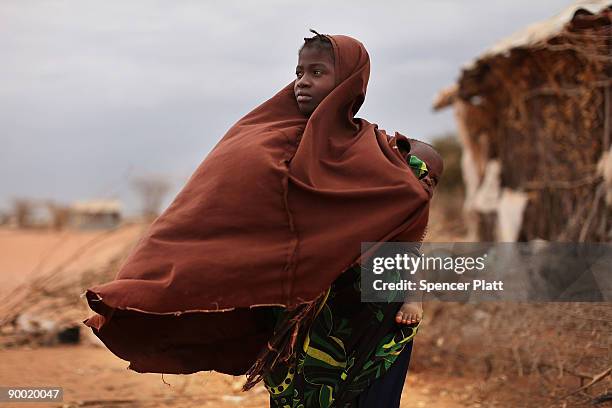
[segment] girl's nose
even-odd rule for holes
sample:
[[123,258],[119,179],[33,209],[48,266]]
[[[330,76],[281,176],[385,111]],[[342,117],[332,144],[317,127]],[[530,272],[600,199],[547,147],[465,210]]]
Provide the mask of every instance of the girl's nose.
[[308,76],[304,75],[302,77],[297,80],[297,86],[300,87],[306,87],[311,85],[310,80],[305,78]]

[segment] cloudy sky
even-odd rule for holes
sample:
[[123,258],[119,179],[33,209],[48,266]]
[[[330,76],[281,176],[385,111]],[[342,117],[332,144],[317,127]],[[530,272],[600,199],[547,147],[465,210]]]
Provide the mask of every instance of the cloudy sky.
[[128,180],[132,177],[154,173],[167,178],[173,185],[167,204],[231,124],[293,80],[298,48],[311,27],[322,33],[351,35],[364,43],[371,57],[371,74],[367,97],[358,115],[388,130],[427,140],[454,128],[452,112],[432,113],[431,100],[438,90],[454,82],[462,66],[500,39],[529,24],[550,17],[572,3],[568,0],[480,0],[380,1],[310,1],[302,3],[271,0],[247,1],[52,1],[0,0],[0,209],[9,209],[14,196],[54,200],[65,203],[80,199],[121,198],[129,214],[139,209]]

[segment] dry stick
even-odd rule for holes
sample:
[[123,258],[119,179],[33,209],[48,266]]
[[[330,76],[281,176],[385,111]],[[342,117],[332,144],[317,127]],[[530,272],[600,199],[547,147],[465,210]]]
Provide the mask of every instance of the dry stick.
[[589,176],[581,179],[572,181],[560,180],[553,180],[545,182],[536,182],[534,181],[525,183],[524,187],[526,190],[537,189],[551,188],[560,189],[575,189],[575,188],[591,184],[597,183],[603,177],[597,174],[595,175]]
[[[88,248],[95,244],[100,240],[108,235],[110,235],[121,227],[117,227],[97,235],[73,252],[72,256],[69,256],[68,259],[63,262],[50,271],[48,274],[35,278],[37,280],[49,280],[53,278],[67,266],[83,255]],[[3,304],[13,297],[18,290],[31,287],[31,283],[26,283],[21,285],[10,293],[0,300],[0,304]],[[38,267],[33,270],[34,273]],[[57,245],[54,249],[57,250]],[[52,252],[47,255],[50,256]]]
[[[591,39],[595,39],[606,40],[611,38],[610,35],[612,33],[611,26],[605,26],[603,27],[590,29],[588,33],[584,32],[576,32],[576,33],[569,31],[565,31],[563,34],[565,37],[579,39],[584,39],[586,40]],[[603,34],[599,34],[600,31]]]
[[0,302],[0,316],[0,327],[13,320],[21,311],[16,309],[18,305],[29,304],[25,302],[39,296],[34,290],[40,290],[56,279],[58,274],[64,271],[65,268],[84,255],[86,251],[103,239],[117,231],[122,227],[117,227],[97,235],[76,250],[71,257],[55,268],[46,275],[41,276],[32,282],[23,284],[18,287],[6,296]]
[[56,244],[49,249],[46,253],[39,257],[39,261],[37,265],[31,270],[30,275],[35,276],[43,267],[50,259],[52,254],[58,250],[58,248],[65,244],[68,240],[61,237],[66,237],[70,234],[68,230],[64,230],[63,234],[60,234],[60,238]]
[[[3,302],[3,305],[0,311],[3,316],[0,320],[0,327],[16,318],[21,311],[17,306],[27,305],[40,295],[41,287],[44,288],[44,283],[49,280],[47,277],[43,277],[43,279],[37,280],[28,284],[24,284],[16,289],[10,294],[10,298]],[[55,278],[55,272],[51,278]]]
[[[595,29],[588,33],[574,33],[566,29],[556,38],[566,40],[566,42],[559,44],[551,44],[549,40],[543,41],[538,44],[533,45],[534,48],[546,49],[552,51],[563,51],[572,50],[578,55],[588,58],[606,60],[610,59],[609,54],[609,47],[606,40],[610,38],[610,34],[607,29],[600,30]],[[596,53],[589,52],[588,48],[592,49],[594,46]],[[596,40],[600,40],[604,44],[598,44]],[[597,47],[604,48],[599,53]],[[572,39],[577,41],[571,42]]]
[[567,312],[567,317],[573,317],[573,318],[585,320],[598,322],[603,323],[612,323],[612,319],[602,319],[589,317],[576,315],[570,312]]
[[570,219],[566,224],[563,230],[558,237],[558,241],[566,241],[569,237],[573,235],[573,232],[583,218],[584,213],[587,211],[589,202],[585,200],[580,203],[578,209],[574,213]]
[[571,392],[560,398],[564,399],[579,392],[583,391],[592,386],[598,382],[604,379],[604,378],[612,373],[612,366],[609,366],[609,367],[600,373],[594,376],[592,380],[588,383],[586,385],[582,386]]
[[592,222],[598,210],[599,202],[603,196],[604,192],[604,186],[603,182],[598,186],[591,209],[591,210],[587,217],[587,219],[584,224],[579,236],[578,242],[585,242],[586,238]]
[[565,367],[564,366],[563,361],[557,348],[553,348],[554,353],[557,361],[557,369],[559,370],[558,377],[558,378],[562,378]]
[[[69,256],[64,266],[65,266],[76,259],[86,251],[90,247],[102,240],[107,236],[112,235],[116,232],[123,228],[123,226],[117,226],[110,229],[106,230],[99,234],[95,236],[90,240],[88,241],[82,246],[75,251],[73,255],[75,254],[79,254],[79,256]],[[46,258],[31,272],[33,273],[37,272],[51,256],[59,246],[58,244],[52,252],[47,253]]]
[[[55,296],[54,299],[58,301],[47,306],[45,308],[51,307],[54,311],[54,320],[61,324],[67,322],[73,323],[76,321],[74,316],[70,318],[70,312],[64,312],[67,308],[72,309],[77,301],[78,297],[75,293],[70,294],[71,290],[74,291],[75,282],[72,276],[58,283],[54,281],[55,287],[49,291],[48,295]],[[31,290],[30,292],[26,292],[24,296],[20,299],[23,306],[17,309],[11,311],[6,320],[10,322],[20,314],[27,311],[28,307],[41,304],[40,293],[35,290]],[[5,345],[24,344],[30,342],[32,338],[31,334],[26,334],[20,333],[14,335],[0,334],[0,345]],[[124,257],[128,251],[124,249],[121,254],[115,258],[102,271],[107,270],[110,266],[115,264],[116,259],[120,259]],[[55,295],[62,293],[67,293],[64,298]]]
[[519,377],[523,377],[524,373],[523,366],[519,352],[518,347],[514,346],[512,348],[512,353],[514,357],[516,363],[518,367],[518,375]]
[[566,94],[570,95],[579,94],[586,92],[591,92],[593,89],[601,87],[608,89],[612,83],[612,80],[602,80],[598,81],[593,81],[588,83],[582,83],[578,86],[564,87],[555,87],[541,86],[523,94],[522,96],[523,100],[526,100],[536,96],[551,95],[556,96],[562,94]]
[[612,116],[612,112],[610,110],[611,105],[610,86],[609,86],[604,89],[604,124],[603,145],[602,147],[604,151],[607,151],[610,145],[611,134],[610,121],[610,117]]
[[537,47],[542,48],[553,51],[564,51],[571,50],[575,51],[588,59],[599,60],[607,62],[612,60],[612,57],[606,55],[589,52],[585,52],[584,49],[579,46],[572,45],[568,44],[562,45],[550,45],[543,47]]
[[[579,378],[580,378],[582,382],[583,379],[593,379],[594,377],[590,374],[583,373],[575,371],[569,369],[564,367],[563,370],[566,373]],[[556,370],[559,367],[548,363],[543,362],[538,364],[538,368],[548,368]]]
[[[605,153],[610,149],[611,135],[612,131],[610,122],[611,116],[612,118],[611,104],[610,85],[604,89],[604,115],[603,138],[603,144],[602,149]],[[607,216],[605,209],[602,215],[600,224],[599,228],[599,234],[602,238],[606,236]],[[612,157],[609,155],[607,160],[612,160]]]

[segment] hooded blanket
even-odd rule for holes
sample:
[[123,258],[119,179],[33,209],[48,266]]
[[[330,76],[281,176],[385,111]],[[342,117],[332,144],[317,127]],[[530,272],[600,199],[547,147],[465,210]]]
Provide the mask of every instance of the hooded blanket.
[[150,226],[120,267],[115,280],[88,289],[85,293],[89,306],[96,314],[84,321],[115,355],[130,362],[130,369],[139,372],[186,374],[204,370],[212,370],[235,375],[243,374],[254,365],[270,340],[273,326],[266,322],[265,306],[278,305],[291,309],[313,304],[342,272],[360,261],[360,243],[396,240],[416,241],[420,239],[427,223],[429,197],[401,155],[388,141],[387,135],[374,124],[354,117],[364,100],[369,76],[369,56],[361,42],[346,36],[328,36],[332,43],[335,58],[336,86],[307,119],[299,110],[294,95],[292,82],[234,124],[202,162],[170,205]]

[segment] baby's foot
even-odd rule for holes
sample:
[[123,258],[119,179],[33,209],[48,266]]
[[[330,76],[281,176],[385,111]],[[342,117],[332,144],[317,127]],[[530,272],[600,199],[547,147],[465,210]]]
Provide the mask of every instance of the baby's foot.
[[423,313],[422,305],[421,302],[410,302],[406,301],[401,307],[396,316],[396,322],[400,324],[406,324],[417,323],[421,321]]

